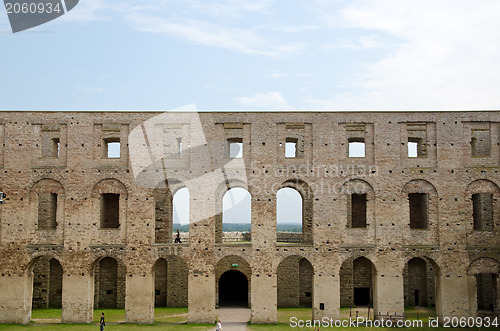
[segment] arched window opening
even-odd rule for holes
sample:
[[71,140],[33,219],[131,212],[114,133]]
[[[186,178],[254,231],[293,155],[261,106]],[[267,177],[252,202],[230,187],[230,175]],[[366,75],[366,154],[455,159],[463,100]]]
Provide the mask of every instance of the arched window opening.
[[[173,197],[172,208],[173,232],[174,243],[188,243],[189,239],[189,220],[190,198],[189,190],[186,188],[181,188],[175,193]],[[179,232],[177,235],[177,231]]]
[[298,243],[302,242],[303,234],[303,199],[299,192],[293,188],[285,187],[277,191],[277,242],[287,242]]
[[251,195],[246,189],[237,187],[230,189],[224,194],[222,204],[222,229],[223,233],[222,240],[224,242],[251,242]]

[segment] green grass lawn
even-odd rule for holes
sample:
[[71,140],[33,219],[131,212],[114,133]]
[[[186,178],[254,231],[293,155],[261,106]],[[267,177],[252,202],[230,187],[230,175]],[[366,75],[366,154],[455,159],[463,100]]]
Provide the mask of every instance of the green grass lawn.
[[[408,307],[405,311],[408,320],[417,320],[418,313],[418,320],[422,322],[423,327],[404,328],[361,327],[356,328],[348,327],[336,327],[330,328],[320,327],[321,330],[328,329],[333,329],[341,331],[351,331],[356,329],[370,331],[390,331],[394,330],[433,331],[465,330],[469,331],[486,330],[492,331],[497,329],[493,327],[487,328],[455,328],[433,327],[428,326],[429,317],[435,317],[435,308],[413,307]],[[310,320],[312,317],[312,308],[279,308],[277,317],[278,321],[278,325],[250,325],[246,328],[251,331],[259,331],[306,330],[313,331],[315,327],[290,327],[290,317],[297,317],[297,320]],[[367,308],[354,308],[350,311],[349,308],[341,308],[340,313],[340,320],[349,319],[350,315],[354,320],[356,317],[356,309],[358,312],[358,317],[366,318],[368,314]],[[371,314],[373,317],[373,310]]]
[[106,319],[106,331],[111,330],[195,330],[203,331],[213,329],[214,326],[210,324],[187,324],[187,308],[155,308],[155,323],[151,325],[123,324],[125,320],[125,309],[108,309],[94,310],[93,317],[93,323],[89,324],[60,324],[61,318],[61,309],[38,309],[32,311],[32,322],[26,325],[10,325],[0,324],[0,330],[62,330],[74,330],[78,331],[93,330],[98,330],[98,322],[100,318],[101,312],[104,312]]
[[[32,311],[32,323],[25,325],[10,325],[0,324],[0,330],[74,330],[79,331],[94,330],[98,330],[98,323],[101,312],[105,313],[106,321],[107,325],[105,330],[197,330],[201,331],[214,329],[214,325],[208,324],[187,324],[187,308],[156,308],[154,313],[155,315],[155,323],[150,325],[124,324],[125,316],[125,311],[122,309],[107,309],[94,311],[94,322],[90,324],[60,324],[61,309],[41,309]],[[291,328],[290,324],[290,318],[295,317],[299,320],[309,320],[313,317],[311,308],[278,308],[278,324],[274,325],[248,325],[246,330],[255,331],[307,330],[311,331],[315,328],[302,327]],[[418,315],[418,319],[423,322],[423,327],[417,328],[399,328],[403,330],[425,331],[428,330],[438,331],[455,330],[499,330],[493,327],[489,328],[445,328],[441,327],[435,328],[428,327],[429,317],[435,317],[435,308],[408,307],[405,311],[407,318],[411,320],[416,320]],[[367,308],[360,308],[349,310],[349,308],[341,308],[340,315],[341,319],[348,319],[351,315],[354,319],[357,309],[359,317],[367,317]],[[394,328],[387,328],[363,327],[359,330],[374,331],[385,331],[394,330]],[[339,327],[335,330],[353,330],[354,328]]]

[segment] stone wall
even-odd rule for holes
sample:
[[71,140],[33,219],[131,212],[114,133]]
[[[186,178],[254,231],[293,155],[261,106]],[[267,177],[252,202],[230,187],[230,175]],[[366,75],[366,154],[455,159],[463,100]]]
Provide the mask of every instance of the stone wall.
[[[103,303],[108,280],[112,280],[110,296],[116,294],[109,303],[126,309],[126,322],[152,323],[155,298],[154,265],[159,258],[174,256],[185,263],[183,274],[174,277],[183,293],[179,302],[169,301],[167,284],[167,304],[184,305],[187,297],[189,320],[193,322],[214,322],[217,298],[216,264],[227,256],[239,256],[248,262],[252,322],[275,323],[277,305],[302,305],[310,289],[314,317],[338,317],[340,305],[354,305],[354,288],[369,288],[371,304],[379,311],[402,312],[411,295],[404,285],[404,271],[407,261],[419,256],[427,262],[426,305],[433,305],[430,288],[435,287],[435,303],[438,316],[476,316],[483,302],[494,302],[494,314],[498,314],[498,276],[486,285],[483,274],[499,275],[500,258],[500,112],[248,112],[165,113],[145,112],[7,112],[0,112],[0,187],[7,195],[6,203],[0,206],[0,322],[28,323],[34,298],[45,296],[36,287],[32,290],[31,268],[38,258],[58,259],[64,271],[62,306],[63,321],[88,322],[92,320],[91,309]],[[252,199],[252,239],[250,243],[229,243],[222,240],[221,208],[223,194],[235,186],[248,190]],[[276,193],[283,186],[298,190],[303,200],[303,237],[294,243],[279,242],[276,221]],[[185,186],[190,194],[190,217],[189,240],[179,244],[172,244],[170,195]],[[102,194],[118,194],[118,227],[101,227],[101,217],[106,209],[101,204]],[[352,194],[366,194],[366,227],[352,227]],[[116,259],[118,265],[109,278],[100,277],[99,262],[107,257]],[[365,143],[365,157],[348,157],[349,142]],[[110,143],[120,143],[120,158],[108,158],[105,146]],[[237,141],[243,149],[241,158],[231,158],[228,141]],[[370,273],[361,265],[355,268],[353,261],[361,256],[371,263],[371,286],[368,280]],[[286,142],[296,143],[296,157],[285,157]],[[307,259],[314,270],[301,276],[300,259]],[[416,204],[411,212],[409,199],[412,194],[425,195],[426,199]],[[415,229],[410,223],[415,214],[426,221]],[[418,144],[417,157],[408,157],[408,145]],[[44,194],[57,194],[57,202],[45,203]],[[486,228],[474,227],[474,219],[485,219]],[[475,267],[476,261],[490,261],[487,269]],[[423,288],[423,274],[410,282]],[[52,291],[43,280],[35,279],[50,295]],[[474,206],[474,194],[486,197]],[[481,299],[482,292],[494,294],[492,299]],[[39,223],[40,219],[52,220],[49,227]]]

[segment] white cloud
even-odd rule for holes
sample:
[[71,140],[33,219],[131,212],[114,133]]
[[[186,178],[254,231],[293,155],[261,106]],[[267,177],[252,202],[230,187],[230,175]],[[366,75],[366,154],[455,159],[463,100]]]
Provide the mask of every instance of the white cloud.
[[294,109],[287,102],[284,98],[281,93],[277,92],[270,92],[266,93],[257,93],[250,97],[238,97],[234,99],[240,104],[247,107],[253,107],[262,109],[277,110],[289,110]]
[[[384,32],[400,38],[402,42],[391,49],[390,55],[377,62],[366,65],[364,74],[357,77],[350,85],[350,91],[358,91],[355,95],[339,93],[332,94],[329,104],[333,104],[342,109],[498,109],[500,105],[500,67],[497,62],[500,57],[500,2],[494,0],[477,2],[452,0],[411,2],[396,0],[359,1],[343,10],[341,24],[348,28],[357,28]],[[325,100],[309,99],[309,104],[325,104]]]
[[136,13],[128,15],[128,19],[134,29],[145,32],[158,33],[163,33],[199,44],[227,49],[247,54],[255,54],[278,58],[285,57],[297,53],[305,47],[299,43],[294,43],[282,45],[276,45],[274,41],[262,37],[251,30],[219,25],[214,23],[191,19],[184,19],[176,22],[159,17]]

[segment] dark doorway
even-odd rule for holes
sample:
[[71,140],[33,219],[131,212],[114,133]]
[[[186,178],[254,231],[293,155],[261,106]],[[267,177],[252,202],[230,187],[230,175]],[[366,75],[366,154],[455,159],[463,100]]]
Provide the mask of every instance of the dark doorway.
[[420,305],[419,298],[419,290],[415,290],[414,295],[415,306],[419,306]]
[[239,271],[235,270],[229,270],[221,275],[219,282],[219,306],[233,306],[248,307],[248,282],[247,278],[244,274]]
[[476,275],[477,293],[477,304],[478,310],[495,311],[494,307],[497,300],[496,296],[497,292],[496,283],[496,274],[489,274],[484,273]]
[[354,302],[355,306],[368,306],[370,303],[370,288],[354,288]]

